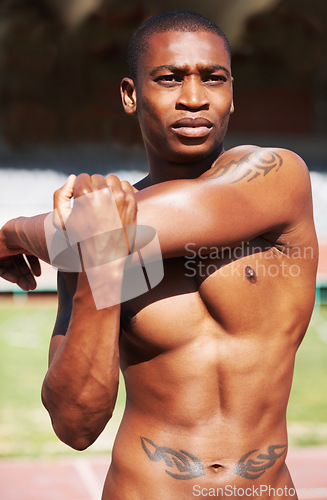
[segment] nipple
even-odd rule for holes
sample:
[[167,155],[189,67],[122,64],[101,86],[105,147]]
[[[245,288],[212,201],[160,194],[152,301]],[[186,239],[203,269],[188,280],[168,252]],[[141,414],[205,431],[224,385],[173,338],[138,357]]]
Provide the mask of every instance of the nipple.
[[248,265],[245,268],[245,277],[252,283],[256,283],[257,279],[256,274],[252,267]]

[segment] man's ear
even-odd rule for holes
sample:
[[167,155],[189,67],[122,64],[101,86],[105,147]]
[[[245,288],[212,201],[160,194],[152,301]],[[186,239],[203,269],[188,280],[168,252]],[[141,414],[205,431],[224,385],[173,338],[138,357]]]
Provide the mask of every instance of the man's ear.
[[136,101],[136,96],[135,83],[131,78],[125,77],[122,81],[120,86],[120,90],[122,102],[125,111],[128,115],[132,115],[136,113],[137,108]]
[[[234,105],[234,101],[232,97],[232,100],[230,108],[230,114],[233,114],[235,109]],[[232,86],[233,86],[234,80],[234,79],[235,78],[231,77]],[[233,92],[233,87],[232,90]]]

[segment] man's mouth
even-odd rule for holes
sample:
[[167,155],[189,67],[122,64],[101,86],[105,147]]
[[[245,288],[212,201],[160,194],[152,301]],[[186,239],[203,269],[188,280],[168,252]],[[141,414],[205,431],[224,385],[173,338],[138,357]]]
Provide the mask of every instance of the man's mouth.
[[213,125],[210,121],[204,118],[196,117],[198,118],[183,118],[179,120],[172,124],[172,128],[177,134],[185,137],[198,138],[208,136],[213,126]]

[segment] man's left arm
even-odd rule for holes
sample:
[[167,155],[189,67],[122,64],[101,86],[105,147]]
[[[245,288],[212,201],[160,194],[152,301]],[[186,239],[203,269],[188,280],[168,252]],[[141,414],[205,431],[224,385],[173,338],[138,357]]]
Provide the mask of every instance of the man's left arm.
[[[156,229],[164,258],[187,255],[186,245],[191,243],[194,250],[204,246],[233,247],[258,236],[271,233],[292,234],[298,226],[303,228],[302,233],[312,237],[314,233],[310,179],[306,165],[297,155],[287,150],[260,148],[250,146],[227,152],[217,160],[216,164],[199,178],[167,181],[150,187],[135,194],[138,208],[137,224],[151,226]],[[44,228],[40,218],[36,222],[37,229],[33,230],[33,221],[28,218],[19,226],[19,230],[13,232],[12,241],[33,254],[36,240],[42,241],[44,237]],[[68,207],[75,179],[68,180],[62,191],[64,199],[63,204]],[[46,250],[46,246],[42,243],[42,248]],[[43,257],[38,249],[38,256]]]
[[287,150],[251,147],[237,148],[236,154],[227,152],[207,171],[200,178],[168,181],[145,189],[136,194],[138,209],[138,224],[152,226],[156,229],[164,258],[187,255],[186,245],[192,242],[192,249],[214,246],[218,248],[233,247],[259,236],[271,236],[271,242],[283,234],[285,240],[296,232],[299,239],[313,237],[314,231],[310,179],[307,167],[301,158]]

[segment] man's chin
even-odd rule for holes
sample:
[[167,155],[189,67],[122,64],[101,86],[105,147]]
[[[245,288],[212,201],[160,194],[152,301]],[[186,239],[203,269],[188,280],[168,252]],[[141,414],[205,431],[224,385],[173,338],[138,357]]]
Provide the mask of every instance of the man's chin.
[[179,164],[196,163],[207,160],[209,157],[214,156],[219,153],[222,143],[212,148],[209,148],[198,145],[189,145],[180,149],[179,151],[173,151],[169,156],[168,161]]

